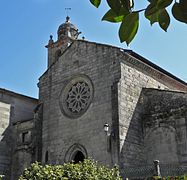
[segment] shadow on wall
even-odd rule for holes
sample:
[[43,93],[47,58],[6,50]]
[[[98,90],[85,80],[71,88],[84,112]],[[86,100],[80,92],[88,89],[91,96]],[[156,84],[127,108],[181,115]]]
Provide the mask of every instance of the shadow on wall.
[[122,171],[128,167],[136,167],[140,167],[152,165],[154,160],[159,159],[161,164],[174,165],[187,165],[187,127],[186,123],[187,119],[187,94],[185,93],[169,91],[153,89],[143,89],[140,96],[129,125],[126,132],[126,136],[120,152],[120,159],[121,163]]
[[126,119],[121,120],[123,124],[120,124],[120,141],[121,145],[120,154],[120,167],[122,167],[122,170],[128,167],[129,166],[134,166],[145,165],[146,161],[145,160],[144,151],[143,153],[144,142],[143,125],[142,120],[145,113],[146,105],[146,99],[143,99],[143,92],[141,92],[139,99],[137,103],[131,119],[129,124]]

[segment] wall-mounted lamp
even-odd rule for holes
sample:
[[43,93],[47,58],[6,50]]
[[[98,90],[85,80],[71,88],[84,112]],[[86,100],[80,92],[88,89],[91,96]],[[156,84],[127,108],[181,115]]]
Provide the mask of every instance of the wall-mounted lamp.
[[104,131],[106,134],[107,136],[109,134],[108,130],[109,132],[109,125],[110,124],[106,123],[104,125]]
[[114,135],[114,134],[111,130],[109,133],[109,124],[107,123],[105,123],[103,129],[106,134],[107,138],[107,151],[110,152],[111,150],[112,141],[111,143],[112,139],[111,137],[115,136]]

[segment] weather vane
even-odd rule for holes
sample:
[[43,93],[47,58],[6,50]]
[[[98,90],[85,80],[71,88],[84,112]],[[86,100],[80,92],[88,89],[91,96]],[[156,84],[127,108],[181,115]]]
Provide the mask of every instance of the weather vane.
[[71,11],[71,8],[65,8],[65,10],[67,14],[68,17],[69,15],[69,11]]

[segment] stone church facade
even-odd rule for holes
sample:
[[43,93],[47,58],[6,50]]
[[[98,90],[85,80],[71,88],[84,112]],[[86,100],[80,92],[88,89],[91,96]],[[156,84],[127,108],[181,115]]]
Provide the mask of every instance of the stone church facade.
[[[47,46],[48,52],[48,67],[46,71],[39,79],[39,98],[35,99],[0,88],[0,174],[6,174],[7,179],[16,179],[26,166],[35,161],[39,161],[45,164],[62,164],[73,160],[77,162],[90,157],[104,164],[111,166],[118,164],[121,170],[128,167],[148,165],[152,164],[153,160],[158,159],[161,164],[170,164],[187,165],[187,84],[183,81],[134,52],[130,50],[122,49],[108,45],[96,43],[78,39],[79,31],[71,22],[67,16],[66,22],[59,26],[58,32],[58,38],[55,42],[51,36]],[[103,131],[104,126],[108,128],[108,132]]]

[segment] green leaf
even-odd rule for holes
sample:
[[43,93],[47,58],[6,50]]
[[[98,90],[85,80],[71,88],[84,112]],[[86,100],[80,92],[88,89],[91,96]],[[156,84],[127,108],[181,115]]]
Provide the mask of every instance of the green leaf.
[[186,12],[187,10],[187,1],[185,0],[179,0],[179,3],[184,12]]
[[163,9],[169,6],[173,1],[174,0],[158,0],[157,3],[157,8],[159,9]]
[[122,21],[124,16],[123,15],[117,16],[115,12],[111,9],[103,16],[102,20],[103,20],[111,22],[121,22]]
[[137,12],[133,12],[126,16],[122,22],[120,27],[119,32],[120,41],[123,42],[125,41],[127,44],[128,46],[131,41],[132,41],[136,34],[139,26],[139,13]]
[[90,0],[90,1],[94,6],[98,8],[101,2],[101,0]]
[[172,8],[172,13],[175,19],[181,22],[186,23],[187,23],[187,10],[185,6],[184,8],[182,2],[181,4],[179,3],[175,3]]
[[168,13],[165,9],[161,10],[160,9],[159,17],[158,18],[160,27],[165,31],[167,31],[168,26],[169,28],[170,21],[170,17]]
[[103,16],[102,20],[103,20],[116,23],[121,22],[125,16],[126,16],[130,13],[127,11],[123,8],[122,8],[118,15],[111,9]]
[[121,7],[120,1],[118,0],[107,0],[107,2],[110,7],[116,14],[120,11]]
[[158,22],[161,28],[165,31],[167,31],[168,28],[170,23],[170,17],[166,10],[167,9],[160,9],[162,10],[157,10],[156,13],[152,14],[148,16],[145,15],[145,17],[149,20],[151,25],[155,23],[156,22]]
[[157,7],[154,0],[154,2],[153,2],[152,0],[151,4],[149,4],[145,11],[145,16],[147,17],[151,15],[156,13],[159,9]]
[[126,10],[130,11],[131,9],[131,1],[129,0],[121,0],[121,3]]
[[160,10],[164,9],[168,6],[174,1],[172,0],[151,0],[149,5],[148,6],[145,11],[145,16],[147,17],[156,13]]
[[145,16],[150,22],[151,26],[152,25],[157,22],[159,22],[159,13],[160,13],[158,10],[157,12],[149,16]]

